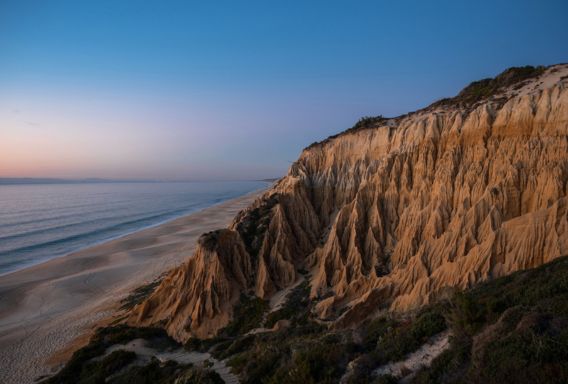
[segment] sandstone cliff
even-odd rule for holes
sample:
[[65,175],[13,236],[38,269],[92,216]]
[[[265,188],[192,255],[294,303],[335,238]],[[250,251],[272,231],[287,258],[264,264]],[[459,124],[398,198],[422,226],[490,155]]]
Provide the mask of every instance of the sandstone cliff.
[[186,264],[172,271],[152,295],[134,310],[127,321],[139,325],[162,325],[177,339],[212,336],[230,321],[233,309],[242,293],[267,298],[293,283],[301,271],[306,271],[311,285],[311,297],[317,303],[314,315],[336,327],[350,326],[382,310],[405,311],[421,306],[452,290],[467,288],[478,282],[542,264],[568,252],[568,64],[540,69],[512,69],[493,79],[473,83],[455,98],[442,100],[425,109],[401,117],[366,119],[352,129],[306,148],[287,174],[249,208],[238,215],[229,228],[202,236],[196,253]]

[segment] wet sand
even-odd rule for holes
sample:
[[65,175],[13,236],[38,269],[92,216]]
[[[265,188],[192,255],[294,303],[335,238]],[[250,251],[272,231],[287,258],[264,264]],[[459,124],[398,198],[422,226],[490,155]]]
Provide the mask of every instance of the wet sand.
[[135,288],[151,282],[168,270],[180,264],[192,255],[196,241],[200,234],[215,229],[226,227],[237,212],[248,206],[261,192],[255,192],[150,228],[0,277],[0,382],[6,384],[23,384],[33,382],[37,377],[50,373],[71,351],[70,345],[79,345],[87,340],[89,334],[96,325],[113,314],[126,296]]

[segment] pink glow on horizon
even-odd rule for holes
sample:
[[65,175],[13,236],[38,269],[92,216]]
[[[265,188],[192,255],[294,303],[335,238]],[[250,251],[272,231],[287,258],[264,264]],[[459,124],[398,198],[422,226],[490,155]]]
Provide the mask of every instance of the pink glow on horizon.
[[234,144],[254,146],[259,144],[247,139],[250,132],[235,130],[226,114],[217,114],[195,102],[186,101],[185,105],[175,104],[167,100],[142,100],[123,97],[93,94],[84,95],[58,94],[53,99],[40,92],[22,97],[11,95],[7,98],[0,95],[0,103],[9,107],[0,109],[0,177],[41,177],[74,178],[96,177],[107,178],[194,179],[223,179],[267,177],[284,173],[284,168],[267,167],[248,160],[243,156],[239,159],[239,148]]

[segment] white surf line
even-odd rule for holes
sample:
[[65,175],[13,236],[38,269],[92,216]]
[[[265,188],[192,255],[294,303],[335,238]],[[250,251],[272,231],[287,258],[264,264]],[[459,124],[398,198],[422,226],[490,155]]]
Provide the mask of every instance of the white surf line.
[[398,378],[403,378],[402,383],[410,379],[421,369],[425,367],[429,367],[434,359],[447,349],[448,349],[450,345],[449,343],[450,331],[448,330],[436,335],[423,345],[416,351],[410,354],[403,360],[386,364],[374,370],[372,374],[376,376],[385,375],[391,375]]

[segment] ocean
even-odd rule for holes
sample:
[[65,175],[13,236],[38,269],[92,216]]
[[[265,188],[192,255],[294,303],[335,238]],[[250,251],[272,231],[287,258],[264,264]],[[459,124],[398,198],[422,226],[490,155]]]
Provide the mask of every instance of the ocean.
[[0,185],[0,274],[4,274],[60,256],[161,223],[265,187],[268,183],[261,181],[244,181],[240,182],[166,182],[45,184]]

